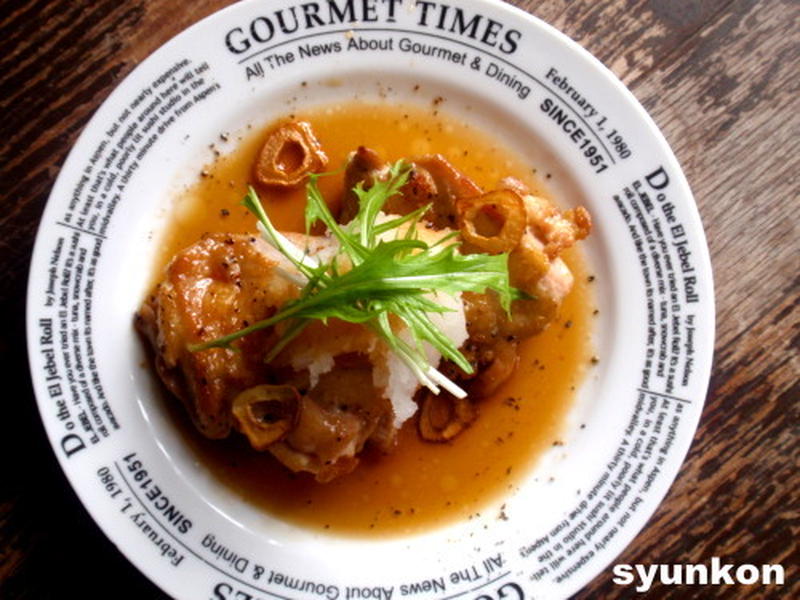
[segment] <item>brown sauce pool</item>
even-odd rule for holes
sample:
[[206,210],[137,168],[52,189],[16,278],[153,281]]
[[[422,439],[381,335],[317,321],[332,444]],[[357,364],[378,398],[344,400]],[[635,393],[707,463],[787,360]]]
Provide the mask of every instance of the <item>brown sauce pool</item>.
[[[389,456],[367,451],[355,472],[327,484],[317,484],[310,475],[290,473],[267,453],[255,453],[238,433],[223,441],[209,441],[196,432],[173,398],[166,399],[187,443],[218,480],[248,501],[276,517],[308,527],[350,535],[401,535],[427,530],[455,520],[467,519],[514,489],[546,448],[558,443],[561,425],[590,360],[591,295],[586,270],[578,251],[564,257],[575,275],[576,285],[562,307],[560,318],[543,333],[522,344],[520,367],[514,377],[493,397],[482,401],[478,420],[450,444],[432,444],[419,440],[413,417],[400,432],[398,447]],[[523,180],[536,193],[547,196],[532,167],[474,128],[442,115],[435,107],[371,105],[352,103],[295,113],[311,123],[329,159],[329,171],[342,167],[349,152],[361,144],[373,148],[389,161],[438,151],[485,189],[491,189],[502,176],[513,175]],[[160,246],[156,274],[161,273],[169,258],[210,231],[255,232],[255,220],[240,204],[251,176],[251,168],[266,135],[261,130],[242,137],[232,153],[221,156],[203,170],[198,182],[179,198]],[[304,189],[289,194],[260,193],[267,212],[279,229],[303,231]],[[325,198],[339,198],[343,187],[341,175],[319,180]]]

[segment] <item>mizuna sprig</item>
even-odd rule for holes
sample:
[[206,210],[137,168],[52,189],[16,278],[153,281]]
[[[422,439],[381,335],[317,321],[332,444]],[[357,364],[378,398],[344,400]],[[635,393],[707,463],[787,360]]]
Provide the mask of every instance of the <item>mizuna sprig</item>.
[[[275,228],[265,211],[255,190],[251,188],[242,203],[257,217],[263,238],[284,255],[298,272],[286,274],[302,287],[299,298],[287,303],[273,316],[226,336],[190,347],[194,352],[217,347],[229,348],[232,342],[250,333],[290,320],[276,346],[266,355],[269,362],[312,321],[334,318],[367,326],[384,341],[389,349],[400,357],[423,385],[438,394],[440,386],[462,398],[466,393],[429,363],[424,344],[428,344],[467,373],[472,373],[472,367],[453,342],[431,320],[430,315],[450,311],[435,301],[436,295],[492,290],[497,293],[503,306],[509,311],[511,301],[521,295],[509,284],[508,254],[460,254],[455,233],[430,244],[418,238],[416,226],[429,207],[423,207],[406,215],[393,218],[381,217],[383,207],[388,199],[400,193],[408,178],[410,167],[401,160],[390,167],[387,177],[367,189],[360,183],[354,189],[359,205],[356,217],[346,225],[339,224],[329,210],[317,184],[320,175],[312,175],[308,184],[305,217],[307,233],[317,222],[322,222],[338,245],[338,251],[325,263],[293,243]],[[399,320],[410,335],[410,342],[402,338],[392,324]]]

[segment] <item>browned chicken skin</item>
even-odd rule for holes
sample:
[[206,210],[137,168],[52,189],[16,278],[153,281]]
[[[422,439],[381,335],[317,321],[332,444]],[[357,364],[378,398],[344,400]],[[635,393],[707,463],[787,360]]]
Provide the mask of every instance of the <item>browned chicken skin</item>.
[[[591,217],[583,207],[561,212],[548,200],[533,195],[521,181],[511,178],[501,179],[497,190],[487,193],[440,155],[428,155],[411,161],[411,174],[400,195],[390,199],[385,206],[387,213],[404,214],[430,204],[425,220],[436,228],[459,228],[464,238],[463,250],[469,252],[509,252],[509,272],[512,285],[527,294],[531,298],[515,300],[508,315],[493,292],[482,294],[466,292],[463,296],[469,338],[462,350],[476,372],[471,376],[445,364],[443,370],[466,387],[472,403],[495,392],[515,371],[518,361],[518,342],[538,333],[556,318],[558,309],[573,283],[572,275],[558,254],[587,236],[591,229]],[[429,441],[445,441],[452,438],[474,419],[477,411],[447,393],[437,397],[426,391],[421,391],[420,434]],[[351,155],[346,171],[345,183],[348,190],[360,182],[367,188],[388,174],[388,167],[373,150],[361,147]],[[347,192],[339,218],[340,222],[347,222],[357,213],[357,196]]]
[[[462,197],[472,197],[481,193],[481,189],[470,179],[461,173],[440,154],[424,156],[413,161],[408,181],[403,187],[400,194],[389,199],[384,206],[384,212],[391,214],[405,214],[432,203],[432,207],[424,219],[438,228],[455,227],[456,219],[455,199]],[[389,165],[382,161],[375,151],[361,146],[351,155],[345,173],[345,188],[346,192],[339,218],[340,223],[348,223],[358,212],[357,196],[350,191],[361,181],[366,188],[387,175]]]
[[266,374],[263,357],[270,333],[262,332],[239,341],[240,351],[217,348],[201,352],[190,352],[188,345],[210,341],[243,328],[274,313],[277,306],[297,295],[297,288],[273,273],[282,260],[279,254],[258,237],[246,235],[211,234],[176,255],[167,268],[165,278],[145,302],[137,316],[137,324],[155,348],[157,370],[170,391],[183,400],[198,429],[209,438],[225,438],[233,425],[230,409],[233,398],[244,389],[262,382]]
[[[165,278],[144,303],[136,319],[137,327],[154,347],[157,371],[170,391],[183,400],[197,428],[208,438],[226,438],[232,428],[237,428],[254,440],[246,425],[233,417],[232,406],[236,398],[245,391],[280,377],[289,360],[281,355],[274,365],[265,365],[264,357],[277,338],[273,331],[262,331],[251,334],[234,343],[237,350],[216,348],[193,352],[187,346],[213,340],[271,316],[279,306],[298,295],[298,287],[279,271],[291,271],[291,267],[283,257],[263,240],[249,235],[210,234],[175,256],[167,268]],[[310,388],[307,374],[292,374],[292,382],[304,392],[297,405],[292,407],[292,428],[266,448],[291,470],[312,472],[320,481],[328,481],[353,469],[358,462],[357,455],[368,441],[386,451],[394,445],[396,431],[392,424],[393,413],[390,405],[373,386],[371,368],[363,357],[352,353],[342,357],[335,371],[324,374]],[[294,243],[316,247],[325,245],[320,239],[291,234]],[[299,347],[313,343],[314,334],[313,329],[294,343]],[[334,329],[349,325],[337,322],[329,326]]]

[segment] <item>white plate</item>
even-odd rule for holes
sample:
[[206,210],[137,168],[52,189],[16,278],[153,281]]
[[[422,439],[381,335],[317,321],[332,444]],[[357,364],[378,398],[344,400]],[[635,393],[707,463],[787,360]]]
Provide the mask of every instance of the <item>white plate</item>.
[[[42,419],[61,465],[89,512],[113,542],[146,576],[177,598],[398,598],[402,596],[486,598],[568,597],[614,560],[653,513],[678,471],[693,436],[705,396],[712,354],[714,319],[711,269],[700,220],[685,178],[661,134],[636,100],[608,70],[570,40],[527,14],[496,1],[465,0],[444,13],[440,3],[362,2],[308,3],[282,0],[240,2],[189,28],[142,63],[102,105],[74,147],[54,187],[40,227],[31,268],[28,301],[28,340],[31,370]],[[509,521],[487,516],[409,537],[365,541],[315,532],[273,519],[238,499],[198,466],[153,398],[152,378],[140,366],[144,353],[130,323],[148,282],[154,247],[150,234],[178,186],[196,174],[220,133],[285,114],[288,100],[297,107],[359,95],[363,98],[410,88],[415,81],[448,97],[448,107],[471,106],[474,119],[554,174],[553,183],[572,202],[585,203],[595,218],[595,230],[585,249],[598,276],[597,301],[602,309],[595,341],[602,360],[584,385],[565,434],[566,445],[542,459],[520,490],[506,499]],[[412,53],[413,44],[439,48],[439,57]],[[299,49],[310,45],[340,50],[309,56]],[[301,6],[322,6],[317,16]]]

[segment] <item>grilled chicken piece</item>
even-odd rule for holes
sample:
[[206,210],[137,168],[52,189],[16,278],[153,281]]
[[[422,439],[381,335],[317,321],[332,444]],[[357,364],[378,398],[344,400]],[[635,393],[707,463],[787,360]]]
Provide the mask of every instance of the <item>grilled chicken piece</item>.
[[166,270],[165,278],[146,300],[137,316],[137,328],[149,339],[155,351],[157,371],[169,390],[183,401],[198,429],[208,438],[225,438],[232,427],[231,402],[240,392],[263,381],[266,375],[263,357],[271,332],[258,332],[236,343],[241,351],[218,348],[192,353],[187,345],[206,342],[237,331],[274,313],[277,307],[297,295],[297,287],[275,273],[285,260],[261,239],[247,235],[211,234],[176,255]]
[[523,199],[527,217],[527,226],[517,247],[512,250],[509,256],[509,271],[511,284],[529,295],[532,299],[517,300],[512,303],[511,319],[507,318],[494,294],[464,294],[466,306],[469,332],[472,340],[485,341],[499,337],[527,338],[543,330],[556,316],[559,307],[573,285],[572,273],[558,254],[587,236],[591,228],[591,220],[587,211],[582,206],[570,211],[560,212],[547,200],[527,194]]
[[384,451],[390,450],[395,443],[396,431],[392,424],[393,414],[389,401],[382,397],[381,391],[374,387],[371,365],[365,361],[361,366],[355,365],[337,364],[336,369],[321,375],[318,382],[301,401],[297,426],[281,441],[271,446],[270,451],[285,465],[294,471],[308,471],[315,473],[317,481],[326,482],[352,471],[358,465],[358,455],[368,441]]
[[[463,293],[469,338],[462,350],[475,367],[477,374],[468,378],[462,372],[459,378],[468,386],[472,399],[491,395],[513,373],[516,367],[518,341],[539,333],[556,318],[559,306],[573,286],[573,276],[559,254],[587,236],[591,229],[591,217],[583,207],[561,212],[549,201],[533,195],[521,181],[509,177],[500,181],[496,191],[487,193],[440,155],[430,155],[413,160],[409,180],[398,196],[389,200],[383,209],[390,213],[405,214],[430,203],[433,207],[424,218],[436,228],[459,226],[465,239],[464,250],[474,252],[492,252],[492,237],[482,238],[485,248],[468,242],[476,237],[474,229],[483,229],[482,218],[503,235],[514,229],[513,243],[501,250],[509,251],[509,272],[512,285],[528,294],[532,298],[513,301],[510,319],[494,293]],[[387,176],[389,167],[373,150],[362,147],[351,155],[346,170],[346,190],[361,182],[367,188]],[[482,209],[490,209],[504,199],[509,207],[516,202],[517,210],[525,210],[521,223],[515,221],[512,227],[505,227],[505,222],[515,216],[499,210],[488,216],[482,214]],[[346,193],[339,221],[348,222],[357,212],[356,194]],[[473,219],[471,229],[465,218]]]
[[[440,154],[424,156],[413,161],[414,169],[419,174],[417,177],[418,185],[413,187],[414,177],[411,178],[408,193],[414,194],[420,206],[433,202],[433,207],[425,217],[437,228],[456,227],[456,201],[460,198],[467,198],[480,195],[482,191],[480,187],[468,177],[460,172]],[[422,182],[433,181],[433,188],[426,189]]]
[[478,374],[469,383],[470,395],[480,398],[491,394],[514,372],[518,358],[516,350],[519,340],[538,334],[556,318],[561,304],[571,289],[574,281],[572,273],[558,254],[589,234],[591,227],[591,215],[582,207],[561,213],[549,200],[531,195],[525,186],[518,180],[507,178],[501,181],[502,188],[512,190],[523,197],[526,219],[526,227],[517,246],[509,253],[509,272],[511,284],[532,298],[512,301],[510,319],[493,292],[482,294],[467,293],[463,295],[470,338],[468,344],[471,359]]
[[[425,216],[425,220],[438,229],[449,227],[454,229],[456,222],[456,213],[455,200],[460,197],[469,197],[481,194],[481,188],[470,179],[461,173],[440,154],[422,156],[411,161],[412,168],[407,182],[401,190],[401,194],[389,199],[384,206],[384,212],[399,215],[406,214],[431,203],[432,207]],[[362,146],[350,156],[345,173],[345,193],[339,218],[340,223],[348,223],[358,212],[358,198],[351,190],[361,181],[367,190],[375,182],[388,177],[389,165],[382,161],[376,152]]]
[[[255,448],[268,450],[293,471],[309,471],[320,481],[328,481],[355,468],[357,457],[368,441],[382,450],[389,450],[395,442],[394,414],[390,404],[374,386],[372,364],[356,352],[359,344],[350,349],[339,343],[335,371],[308,373],[313,361],[303,355],[324,326],[316,323],[285,349],[271,365],[265,365],[264,358],[279,336],[274,330],[261,330],[234,342],[237,350],[216,348],[192,353],[187,346],[217,339],[274,314],[282,304],[298,296],[298,287],[287,275],[298,275],[286,259],[260,238],[246,235],[210,234],[178,254],[167,267],[165,278],[145,301],[136,319],[137,327],[155,349],[157,371],[169,390],[183,401],[198,430],[210,438],[225,438],[233,427],[246,434]],[[263,447],[257,438],[260,423],[249,424],[241,419],[274,418],[267,410],[239,411],[235,419],[231,408],[236,397],[247,399],[246,392],[276,378],[276,369],[290,372],[281,382],[291,381],[298,389],[298,402],[292,402],[292,414],[275,440]],[[329,240],[288,233],[293,242],[313,253],[324,252]],[[330,330],[347,325],[331,319]],[[362,335],[365,344],[375,343]],[[254,403],[259,401],[259,394],[253,394]]]

